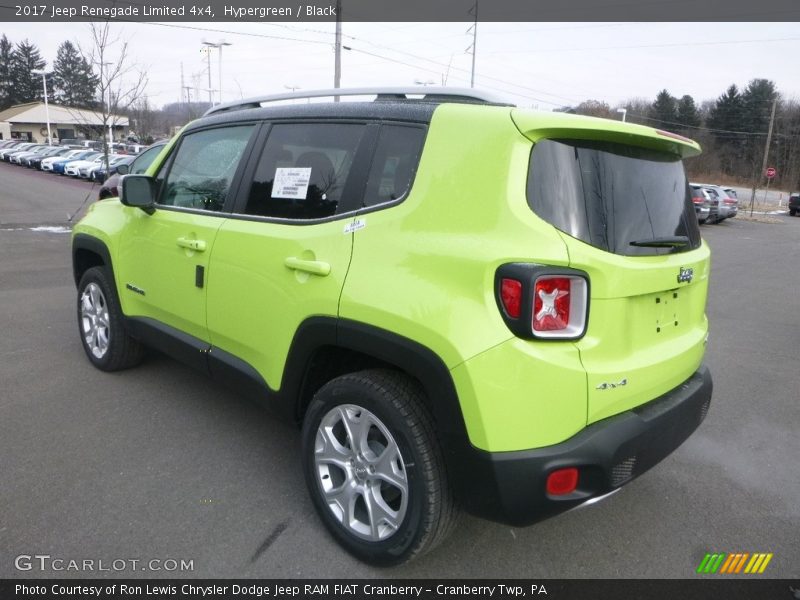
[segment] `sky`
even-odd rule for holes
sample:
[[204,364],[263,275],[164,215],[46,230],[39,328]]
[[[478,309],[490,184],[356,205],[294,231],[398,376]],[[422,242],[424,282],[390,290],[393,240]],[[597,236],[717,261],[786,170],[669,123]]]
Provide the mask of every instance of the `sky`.
[[[732,82],[743,88],[753,77],[772,79],[785,98],[800,99],[800,69],[797,64],[800,33],[793,23],[545,23],[478,23],[475,87],[491,90],[517,105],[547,110],[596,98],[614,107],[633,97],[651,100],[665,87],[675,97],[690,93],[698,103],[718,97]],[[309,90],[333,87],[334,25],[326,23],[111,23],[115,33],[129,42],[130,61],[148,74],[147,96],[152,107],[181,100],[181,64],[185,85],[208,90],[207,57],[201,52],[202,40],[230,42],[223,50],[223,101],[288,91],[291,87]],[[418,82],[470,87],[472,30],[470,23],[343,23],[342,64],[342,87],[381,86],[410,86]],[[59,43],[68,38],[87,50],[91,39],[88,23],[1,23],[0,29],[13,43],[26,39],[37,44],[51,69]],[[211,54],[212,88],[218,89],[218,58],[216,49]],[[208,100],[208,91],[192,91],[192,96]]]

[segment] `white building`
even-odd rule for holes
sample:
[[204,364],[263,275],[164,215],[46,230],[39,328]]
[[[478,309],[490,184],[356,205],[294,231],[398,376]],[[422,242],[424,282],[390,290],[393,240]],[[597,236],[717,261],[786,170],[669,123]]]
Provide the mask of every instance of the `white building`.
[[[0,112],[0,139],[20,139],[44,144],[47,140],[47,111],[43,102],[33,102],[14,106]],[[84,137],[99,139],[103,137],[103,126],[102,113],[49,103],[49,119],[52,136],[56,140]],[[129,128],[129,118],[119,115],[110,115],[110,122],[112,126],[115,140],[126,140]]]

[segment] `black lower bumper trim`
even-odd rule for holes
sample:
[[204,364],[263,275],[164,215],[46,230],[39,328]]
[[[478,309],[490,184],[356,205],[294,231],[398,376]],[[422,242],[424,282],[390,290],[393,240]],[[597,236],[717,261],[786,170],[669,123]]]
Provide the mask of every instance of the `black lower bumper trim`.
[[[573,508],[591,498],[603,495],[631,481],[658,463],[685,441],[704,419],[708,411],[713,387],[710,373],[704,365],[683,384],[649,403],[593,424],[563,443],[539,449],[511,452],[491,453],[472,448],[456,461],[450,461],[451,469],[450,476],[457,495],[466,509],[477,516],[516,526],[527,525]],[[554,497],[548,496],[545,489],[547,476],[553,469],[578,466],[580,475],[577,489],[569,495]]]

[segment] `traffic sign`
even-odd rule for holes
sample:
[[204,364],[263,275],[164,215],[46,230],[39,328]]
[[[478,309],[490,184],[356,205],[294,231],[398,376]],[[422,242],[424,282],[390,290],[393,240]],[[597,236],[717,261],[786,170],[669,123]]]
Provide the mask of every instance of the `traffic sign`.
[[776,169],[774,167],[770,167],[766,169],[766,177],[770,179],[775,177],[777,173]]

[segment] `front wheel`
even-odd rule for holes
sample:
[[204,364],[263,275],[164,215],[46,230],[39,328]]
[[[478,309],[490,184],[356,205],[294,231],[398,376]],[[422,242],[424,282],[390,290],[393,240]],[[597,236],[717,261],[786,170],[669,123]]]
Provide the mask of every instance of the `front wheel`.
[[387,370],[369,370],[337,377],[317,392],[305,416],[302,437],[303,464],[306,480],[315,508],[328,529],[344,548],[363,561],[378,566],[388,566],[403,563],[430,550],[446,537],[454,522],[457,513],[448,484],[442,457],[430,418],[423,403],[423,392],[415,381],[399,373]]
[[124,327],[123,316],[113,282],[103,267],[92,267],[82,275],[78,288],[77,311],[80,336],[84,350],[87,356],[94,366],[105,371],[115,371],[131,367],[139,363],[142,357],[143,349],[139,342],[130,337]]

